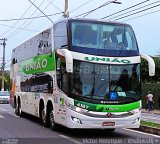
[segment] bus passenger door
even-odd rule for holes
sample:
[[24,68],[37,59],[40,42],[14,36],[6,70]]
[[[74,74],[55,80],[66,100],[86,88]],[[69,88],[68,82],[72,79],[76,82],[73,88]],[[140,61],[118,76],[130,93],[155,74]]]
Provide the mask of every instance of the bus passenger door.
[[56,108],[56,112],[57,116],[56,118],[59,123],[66,126],[67,119],[67,115],[66,111],[67,109],[65,103],[65,102],[67,98],[67,96],[66,96],[68,93],[68,73],[66,72],[66,68],[65,63],[60,63],[59,67],[57,67],[57,77],[58,93],[59,93],[58,97],[56,97],[57,101]]

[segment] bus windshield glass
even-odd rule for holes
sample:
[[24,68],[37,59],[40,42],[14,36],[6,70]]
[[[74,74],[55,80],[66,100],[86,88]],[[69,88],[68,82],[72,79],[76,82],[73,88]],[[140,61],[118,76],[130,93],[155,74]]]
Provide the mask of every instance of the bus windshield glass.
[[106,50],[111,50],[115,51],[119,54],[121,54],[122,51],[131,52],[137,52],[138,50],[136,39],[133,31],[131,27],[128,25],[106,23],[94,22],[96,23],[82,22],[77,22],[77,21],[71,23],[72,40],[71,44],[72,46],[72,50],[83,52],[91,53],[92,54],[94,48],[94,52],[96,52],[102,55],[104,55]]
[[70,77],[70,83],[72,86],[70,91],[71,93],[70,95],[75,98],[80,97],[78,98],[83,98],[99,100],[106,100],[111,101],[109,100],[124,101],[128,100],[130,101],[134,101],[139,99],[140,91],[140,68],[139,64],[127,65],[108,65],[91,63],[78,61],[74,61],[74,72]]

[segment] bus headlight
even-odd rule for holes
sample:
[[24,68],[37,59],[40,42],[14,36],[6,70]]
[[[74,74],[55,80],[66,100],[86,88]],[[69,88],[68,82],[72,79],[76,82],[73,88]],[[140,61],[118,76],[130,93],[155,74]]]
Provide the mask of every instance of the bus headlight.
[[78,112],[81,112],[82,110],[82,108],[78,107],[77,107],[74,109]]
[[139,122],[140,118],[139,116],[139,118],[135,119],[133,123],[133,124]]
[[72,120],[77,123],[82,124],[81,120],[78,118],[71,116]]
[[139,108],[129,111],[130,113],[135,114],[139,113],[141,110],[141,108]]

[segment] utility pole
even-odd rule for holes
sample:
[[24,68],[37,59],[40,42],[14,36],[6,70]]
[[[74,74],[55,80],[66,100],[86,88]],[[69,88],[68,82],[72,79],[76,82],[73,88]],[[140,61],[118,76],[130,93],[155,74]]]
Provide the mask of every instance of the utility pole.
[[64,18],[69,17],[68,8],[68,0],[65,0],[64,13],[63,17],[64,15]]
[[0,39],[2,41],[1,45],[3,45],[3,52],[2,65],[2,69],[1,67],[2,71],[2,78],[1,91],[4,91],[4,76],[5,62],[5,50],[6,40],[8,39],[4,38],[2,39]]

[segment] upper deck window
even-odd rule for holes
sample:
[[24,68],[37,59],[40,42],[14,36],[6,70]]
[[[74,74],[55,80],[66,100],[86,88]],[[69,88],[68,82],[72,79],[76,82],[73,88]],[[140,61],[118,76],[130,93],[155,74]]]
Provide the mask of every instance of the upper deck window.
[[103,52],[107,50],[122,51],[138,51],[138,49],[136,39],[133,31],[131,27],[128,25],[112,24],[108,23],[94,22],[96,23],[82,22],[76,21],[71,23],[72,41],[72,47],[75,47],[84,49],[95,49],[99,51],[103,51]]
[[97,48],[97,34],[98,28],[96,24],[80,23],[76,23],[76,22],[72,24],[72,44],[75,46],[86,47]]

